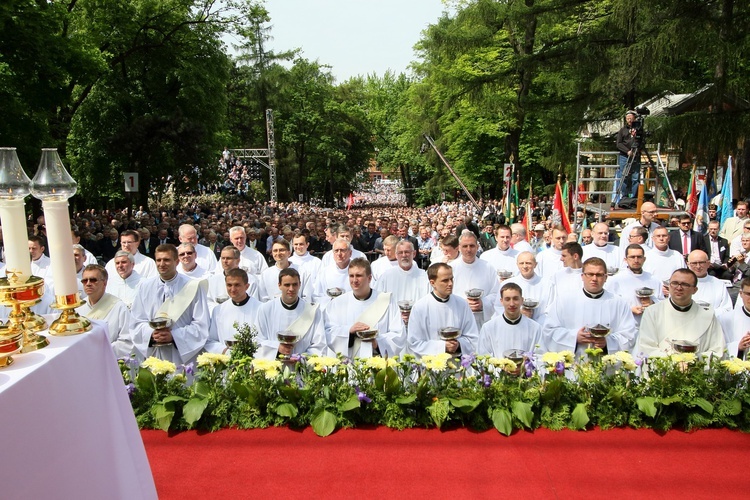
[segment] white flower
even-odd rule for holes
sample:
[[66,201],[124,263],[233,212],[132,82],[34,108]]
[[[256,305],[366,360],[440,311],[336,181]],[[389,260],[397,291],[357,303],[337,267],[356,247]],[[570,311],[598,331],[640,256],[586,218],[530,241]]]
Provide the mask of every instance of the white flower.
[[153,357],[149,357],[143,362],[141,366],[149,370],[152,374],[156,375],[169,374],[174,373],[176,369],[176,365],[174,363]]
[[218,364],[225,365],[230,361],[230,356],[225,354],[211,353],[207,352],[198,356],[197,361],[197,366],[199,367],[214,366]]

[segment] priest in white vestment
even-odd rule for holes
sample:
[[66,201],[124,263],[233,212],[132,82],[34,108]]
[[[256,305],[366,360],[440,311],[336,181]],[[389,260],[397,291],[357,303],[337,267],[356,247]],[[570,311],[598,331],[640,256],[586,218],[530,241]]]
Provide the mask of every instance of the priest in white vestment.
[[[279,354],[288,356],[299,354],[319,355],[324,356],[329,354],[322,314],[319,305],[312,305],[299,297],[300,283],[299,273],[294,268],[286,268],[279,273],[279,287],[281,291],[281,295],[261,305],[258,312],[258,341],[260,345],[256,357],[266,359],[275,359]],[[281,332],[294,335],[298,340],[292,344],[280,342],[277,334]]]
[[750,278],[744,278],[740,283],[739,299],[732,311],[722,314],[719,319],[724,333],[724,337],[727,348],[728,355],[749,359],[748,352],[750,348]]
[[694,250],[689,253],[687,258],[688,264],[688,268],[694,272],[698,279],[697,289],[691,298],[696,302],[703,302],[713,306],[714,312],[717,316],[732,311],[733,305],[727,287],[727,282],[717,278],[708,274],[710,263],[708,256],[703,250]]
[[502,224],[495,231],[495,236],[497,243],[496,247],[486,251],[481,254],[480,258],[491,264],[496,271],[504,270],[512,272],[513,276],[517,275],[519,271],[517,265],[517,257],[520,251],[510,246],[512,237],[511,228]]
[[178,252],[178,256],[180,263],[177,268],[178,272],[192,279],[200,280],[207,279],[210,275],[207,270],[199,265],[196,260],[196,250],[195,245],[188,243],[181,243],[177,248]]
[[[505,284],[514,283],[520,286],[524,299],[533,302],[538,303],[536,307],[522,307],[521,311],[524,315],[533,320],[540,325],[543,325],[546,318],[546,312],[552,300],[552,288],[548,280],[544,279],[535,272],[537,263],[533,252],[521,252],[517,258],[517,263],[519,270],[519,274],[502,282],[501,289]],[[500,299],[496,305],[496,314],[502,313],[503,309],[502,301]]]
[[[351,253],[351,259],[360,258],[366,258],[366,255],[362,252],[356,249],[351,245],[352,237],[351,230],[344,224],[329,229],[333,237],[334,242],[339,239],[343,239],[349,242],[349,246]],[[335,256],[333,250],[330,250],[323,255],[322,260],[322,265],[324,268],[330,266],[335,260]]]
[[[329,303],[324,313],[324,319],[328,344],[333,352],[353,358],[358,357],[371,357],[378,354],[384,357],[391,357],[399,355],[404,351],[406,340],[406,332],[402,323],[397,304],[391,293],[378,291],[371,288],[372,277],[370,263],[364,258],[352,259],[349,268],[349,279],[351,290]],[[373,330],[377,330],[377,337],[372,341],[360,339],[357,332]]]
[[675,352],[672,341],[683,340],[696,343],[699,354],[723,357],[725,342],[721,326],[710,305],[707,309],[696,304],[692,298],[698,283],[697,277],[694,272],[688,269],[681,269],[674,272],[670,278],[669,299],[647,308],[641,322],[636,352],[642,352],[648,356],[666,356]]
[[[605,288],[623,299],[629,305],[637,327],[640,325],[644,309],[664,299],[662,291],[662,283],[650,273],[643,270],[643,266],[646,258],[644,248],[639,244],[632,244],[625,248],[625,266],[621,267],[618,273],[608,279],[606,283]],[[650,288],[653,292],[651,296],[638,296],[635,291]]]
[[[584,356],[586,347],[593,346],[605,349],[611,354],[619,351],[630,351],[635,343],[636,327],[629,307],[623,299],[604,289],[604,285],[607,279],[606,263],[595,256],[583,264],[582,285],[576,292],[558,296],[549,309],[542,333],[545,350],[556,352],[567,350],[575,352],[577,356]],[[605,337],[594,337],[589,328],[598,325],[609,327],[609,334]]]
[[[131,254],[134,260],[134,268],[142,278],[147,278],[159,275],[158,274],[154,260],[140,253],[138,249],[140,241],[140,234],[134,230],[124,230],[120,236],[121,249]],[[116,273],[115,259],[113,258],[106,264],[105,268],[110,276],[114,276]]]
[[598,257],[605,261],[608,268],[619,269],[623,264],[623,258],[621,248],[618,246],[609,244],[609,226],[605,223],[600,222],[594,225],[592,230],[593,238],[592,244],[586,245],[583,249],[582,261],[584,262],[589,258],[594,257]]
[[[459,239],[460,257],[449,264],[453,269],[455,293],[465,296],[476,320],[478,329],[491,318],[494,313],[499,289],[499,279],[494,268],[489,263],[478,258],[477,253],[479,247],[477,237],[472,231],[464,230]],[[482,291],[481,298],[468,297],[467,292],[473,289]]]
[[520,253],[523,252],[529,252],[535,255],[535,252],[528,240],[529,235],[525,226],[521,223],[513,223],[510,227],[512,232],[511,241],[512,248]]
[[[138,287],[136,298],[131,309],[132,318],[131,327],[135,347],[144,358],[152,356],[179,364],[187,364],[194,360],[203,348],[208,337],[208,330],[210,321],[206,298],[205,281],[192,280],[176,272],[178,258],[176,248],[172,245],[158,245],[155,252],[155,258],[159,275],[143,280]],[[158,317],[168,319],[171,325],[155,329],[150,326],[148,322]]]
[[127,251],[121,250],[115,254],[114,259],[115,275],[108,275],[107,286],[107,293],[114,295],[124,302],[129,309],[131,307],[135,297],[138,283],[143,279],[134,268],[134,256]]
[[228,300],[215,307],[212,313],[208,338],[205,345],[206,352],[225,353],[230,347],[228,343],[234,341],[237,329],[234,325],[241,326],[245,324],[257,328],[257,319],[260,302],[248,294],[249,286],[248,274],[243,269],[235,268],[221,274],[225,280],[225,287]]
[[[425,270],[419,268],[414,260],[416,253],[411,243],[407,240],[400,240],[396,246],[396,254],[398,266],[390,269],[384,273],[374,286],[379,291],[392,293],[397,304],[402,301],[409,301],[413,304],[418,300],[430,293],[431,287]],[[403,321],[408,323],[410,310],[405,310],[400,313]]]
[[534,352],[541,343],[541,326],[521,313],[523,299],[521,287],[515,283],[506,283],[502,285],[500,292],[500,300],[503,307],[503,311],[484,324],[479,334],[479,343],[477,354],[482,355],[487,355],[499,358],[505,357],[504,352],[517,349],[526,352]]
[[567,233],[562,228],[556,228],[552,230],[551,241],[551,247],[538,252],[536,256],[537,264],[536,272],[544,278],[551,279],[555,272],[563,268],[563,264],[561,260],[562,247],[567,238]]
[[32,275],[39,277],[45,280],[45,284],[52,285],[52,278],[51,261],[49,257],[44,254],[45,247],[44,244],[44,240],[39,236],[34,235],[29,237],[28,241],[28,245],[31,261],[31,269]]
[[[222,248],[220,256],[220,263],[222,271],[216,273],[208,278],[208,285],[207,296],[209,311],[212,315],[214,309],[220,304],[229,299],[225,279],[227,274],[230,270],[240,268],[241,257],[238,249],[231,245]],[[258,287],[257,278],[252,273],[246,273],[248,276],[248,285],[247,294],[258,300]]]
[[[289,260],[293,263],[305,274],[310,277],[314,277],[318,275],[322,268],[322,262],[320,258],[316,257],[309,253],[309,240],[307,235],[303,234],[299,234],[293,238],[293,249],[294,253]],[[303,292],[302,298],[309,301],[313,296],[305,296]]]
[[244,226],[234,226],[229,230],[230,240],[233,246],[239,250],[241,257],[239,267],[244,268],[248,273],[258,277],[264,270],[268,268],[268,264],[264,256],[254,248],[247,245],[247,235]]
[[669,236],[667,228],[660,226],[654,230],[652,235],[654,247],[646,251],[646,259],[643,270],[650,273],[662,282],[669,280],[674,271],[685,267],[685,261],[683,256],[678,252],[669,248]]
[[383,240],[383,255],[376,260],[371,265],[372,271],[373,283],[376,283],[385,272],[398,266],[398,263],[396,255],[396,246],[399,241],[398,237],[394,235],[390,235]]
[[198,236],[195,227],[190,224],[182,224],[178,229],[178,236],[180,243],[189,243],[193,244],[196,252],[196,260],[197,264],[207,271],[209,274],[213,274],[217,268],[217,260],[214,252],[204,245],[200,245],[198,242]]
[[336,240],[333,244],[334,260],[333,264],[323,267],[313,286],[313,303],[320,304],[324,308],[332,300],[328,293],[329,290],[336,289],[347,291],[351,290],[348,275],[348,267],[351,260],[352,251],[348,240],[342,238]]
[[290,262],[289,258],[291,254],[291,246],[289,242],[282,238],[274,241],[272,245],[271,253],[275,261],[274,265],[267,268],[261,273],[258,281],[259,299],[263,303],[281,295],[278,285],[278,278],[280,271],[290,267],[297,270],[300,275],[301,281],[301,296],[306,296],[311,295],[312,286],[309,277],[305,274],[294,264]]
[[101,265],[93,264],[85,267],[82,274],[82,281],[86,294],[86,302],[77,309],[78,313],[92,320],[97,320],[105,322],[107,326],[108,337],[116,357],[129,357],[133,351],[133,342],[130,332],[130,325],[131,317],[129,309],[119,298],[105,292],[108,279],[106,270]]
[[[412,309],[408,324],[407,337],[409,351],[418,357],[443,353],[457,354],[474,354],[477,348],[478,340],[478,328],[472,312],[466,300],[462,296],[453,294],[453,269],[445,263],[431,264],[427,271],[429,280],[433,291],[415,303]],[[439,333],[442,328],[457,328],[460,333],[457,339],[442,340]]]
[[559,297],[578,292],[582,285],[582,268],[583,264],[582,260],[583,250],[580,244],[576,242],[566,242],[563,246],[561,252],[561,260],[563,264],[563,268],[554,273],[549,280],[551,288],[550,295],[552,304]]

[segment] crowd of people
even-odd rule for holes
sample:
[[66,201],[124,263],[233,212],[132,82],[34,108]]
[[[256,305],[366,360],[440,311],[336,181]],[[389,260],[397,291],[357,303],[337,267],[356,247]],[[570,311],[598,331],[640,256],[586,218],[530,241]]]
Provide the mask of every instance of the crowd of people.
[[[681,216],[672,230],[656,221],[656,206],[644,202],[639,219],[631,221],[618,232],[609,223],[580,224],[580,231],[568,234],[539,211],[530,234],[520,222],[507,225],[496,201],[482,201],[479,207],[463,202],[447,202],[424,208],[396,206],[347,210],[322,209],[299,203],[250,203],[230,201],[178,210],[137,210],[132,213],[89,210],[72,215],[74,260],[85,304],[78,312],[107,323],[113,347],[119,356],[156,356],[183,364],[191,362],[201,351],[224,352],[231,348],[238,324],[246,323],[257,330],[261,358],[302,353],[356,356],[451,353],[503,355],[509,348],[540,352],[568,349],[582,355],[587,347],[663,356],[672,351],[675,340],[693,342],[700,353],[742,355],[750,343],[750,268],[746,259],[750,246],[750,221],[747,201],[737,202],[735,215],[720,224],[712,206],[706,235],[693,231],[691,216]],[[47,292],[34,311],[47,314],[55,293],[47,250],[43,215],[28,227],[32,273],[45,279]]]

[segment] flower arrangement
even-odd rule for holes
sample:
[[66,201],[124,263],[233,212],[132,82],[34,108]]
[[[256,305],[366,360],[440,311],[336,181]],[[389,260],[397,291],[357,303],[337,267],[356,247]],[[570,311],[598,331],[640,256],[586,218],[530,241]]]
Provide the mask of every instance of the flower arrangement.
[[466,426],[477,429],[493,428],[506,435],[520,429],[551,428],[585,429],[594,426],[666,429],[675,428],[730,427],[750,432],[750,362],[737,359],[702,358],[689,352],[662,358],[634,357],[624,351],[605,356],[600,349],[590,349],[582,359],[575,359],[573,352],[546,353],[538,359],[534,353],[525,353],[523,361],[485,356],[453,356],[446,354],[416,357],[347,359],[343,357],[295,356],[271,360],[215,354],[201,354],[195,365],[180,366],[150,357],[139,365],[134,359],[119,360],[123,378],[140,427],[168,430],[195,429],[215,430],[223,427],[254,428],[283,425],[295,427],[311,426],[318,435],[327,436],[337,428],[361,425],[383,425],[394,428]]

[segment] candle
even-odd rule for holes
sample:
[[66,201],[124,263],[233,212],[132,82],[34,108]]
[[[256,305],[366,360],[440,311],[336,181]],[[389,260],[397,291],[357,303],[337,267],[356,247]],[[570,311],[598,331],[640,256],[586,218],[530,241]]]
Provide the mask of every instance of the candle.
[[71,236],[71,228],[67,200],[43,200],[42,204],[44,212],[50,258],[53,278],[54,292],[56,296],[65,296],[74,294],[78,292]]
[[31,275],[30,257],[28,247],[28,236],[25,218],[24,199],[0,199],[0,220],[2,227],[5,251],[6,275],[10,278],[13,272],[21,283],[25,283]]

